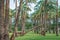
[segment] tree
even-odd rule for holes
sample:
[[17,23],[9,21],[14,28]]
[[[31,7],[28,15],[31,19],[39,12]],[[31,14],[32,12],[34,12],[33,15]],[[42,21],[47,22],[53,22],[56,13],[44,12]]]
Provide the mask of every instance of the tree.
[[[42,20],[42,24],[43,24],[42,27],[47,30],[48,27],[46,27],[44,28],[44,26],[48,26],[46,24],[48,24],[47,22],[48,22],[48,19],[49,19],[49,21],[51,21],[53,17],[54,16],[55,17],[56,14],[55,13],[57,13],[55,12],[56,11],[56,0],[54,0],[54,3],[53,0],[41,0],[37,2],[37,5],[35,6],[35,12],[38,11],[36,15],[39,13],[40,15],[42,15],[42,16],[40,16],[40,22]],[[49,25],[51,25],[50,22],[49,22]],[[51,26],[49,26],[49,30]],[[55,5],[54,7],[53,5]],[[45,25],[43,26],[43,25]],[[44,23],[45,23],[45,24]],[[46,31],[45,31],[46,32]]]
[[12,24],[12,18],[14,15],[13,14],[13,10],[11,9],[9,9],[9,32],[12,32],[12,26],[13,22]]
[[20,4],[19,5],[17,14],[15,19],[15,23],[14,31],[10,39],[10,40],[14,40],[15,38],[16,33],[15,35],[16,32],[15,29],[16,31],[15,27],[19,26],[18,25],[19,15],[21,11],[21,8],[23,0],[20,0]]
[[[15,3],[16,4],[15,7],[16,7],[16,15],[15,15],[15,20],[17,20],[15,24],[14,31],[15,31],[15,36],[17,36],[17,27],[18,27],[18,20],[19,20],[19,16],[18,16],[19,14],[17,14],[18,10],[17,10],[17,0],[15,0]],[[18,16],[18,17],[17,16]],[[18,19],[17,19],[18,18]]]
[[5,13],[4,24],[4,40],[9,40],[9,35],[8,31],[9,23],[9,0],[6,0],[6,4]]
[[4,0],[0,0],[0,33],[1,31],[0,36],[0,40],[4,40]]
[[56,14],[56,36],[58,36],[58,0],[57,0],[56,5],[57,5]]

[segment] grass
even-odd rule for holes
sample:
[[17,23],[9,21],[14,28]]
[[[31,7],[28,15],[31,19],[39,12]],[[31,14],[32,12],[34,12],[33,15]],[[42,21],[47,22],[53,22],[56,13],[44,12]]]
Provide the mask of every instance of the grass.
[[55,34],[46,34],[46,36],[42,36],[38,34],[34,34],[33,32],[30,32],[25,35],[20,37],[16,37],[16,39],[14,40],[60,40],[60,36],[56,36]]

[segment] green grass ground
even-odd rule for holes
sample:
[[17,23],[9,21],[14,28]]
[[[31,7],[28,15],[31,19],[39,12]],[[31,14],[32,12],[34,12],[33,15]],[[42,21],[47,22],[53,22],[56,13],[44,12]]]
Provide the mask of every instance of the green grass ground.
[[16,37],[16,39],[14,40],[60,40],[60,36],[56,36],[55,34],[46,34],[46,36],[42,36],[38,34],[34,34],[33,32],[30,32],[25,35],[20,37]]

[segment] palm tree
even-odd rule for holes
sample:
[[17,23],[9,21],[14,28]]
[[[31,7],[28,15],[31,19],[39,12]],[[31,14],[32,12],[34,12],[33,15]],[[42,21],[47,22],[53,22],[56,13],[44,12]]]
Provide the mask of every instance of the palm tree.
[[[56,0],[54,0],[55,2],[54,2],[51,0],[40,0],[35,7],[36,7],[37,10],[40,10],[40,13],[43,14],[44,17],[41,18],[44,19],[44,23],[43,21],[41,22],[46,24],[43,26],[47,26],[46,23],[47,25],[46,21],[48,20],[49,16],[48,15],[53,13],[54,12],[55,14],[56,7]],[[55,15],[54,13],[53,17]],[[55,6],[53,6],[54,4]],[[48,12],[49,12],[49,13],[48,14]]]
[[21,10],[22,8],[21,12],[22,10],[21,15],[21,22],[22,26],[21,24],[22,28],[21,26],[22,30],[21,29],[22,33],[23,36],[25,32],[25,28],[27,17],[27,11],[30,11],[30,9],[28,5],[26,4],[28,4],[28,0],[24,0],[26,1],[22,3],[22,7]]

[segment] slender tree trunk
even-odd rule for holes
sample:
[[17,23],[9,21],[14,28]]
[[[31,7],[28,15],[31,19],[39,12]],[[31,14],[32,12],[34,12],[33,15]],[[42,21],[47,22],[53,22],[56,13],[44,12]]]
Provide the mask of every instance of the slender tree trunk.
[[47,0],[45,0],[45,4],[43,8],[42,6],[42,9],[45,13],[43,14],[42,15],[42,25],[43,23],[42,28],[42,29],[41,33],[44,37],[46,32],[46,12],[47,14],[46,10]]
[[0,40],[4,40],[4,0],[0,0]]
[[15,34],[16,36],[15,32],[16,28],[15,27],[19,26],[18,25],[19,15],[21,11],[21,8],[23,0],[20,0],[20,4],[18,10],[15,20],[15,22],[14,32],[11,37],[10,40],[15,40]]
[[38,24],[38,20],[36,16],[35,26],[36,28],[35,27],[34,32],[38,34],[38,29],[39,31],[38,27],[39,29]]
[[49,18],[49,26],[48,24],[49,30],[48,28],[50,34],[51,32],[51,23]]
[[55,26],[53,29],[53,34],[55,34]]
[[36,14],[34,17],[34,27],[36,27],[34,30],[34,33],[37,33],[37,16]]
[[42,16],[41,15],[42,21],[42,25],[43,23],[42,28],[41,31],[42,29],[41,34],[41,35],[45,36],[46,28],[46,17],[45,19],[46,14],[46,6],[47,0],[45,0],[45,6],[42,7],[42,9],[45,13],[45,14],[41,14]]
[[26,0],[26,10],[24,11],[22,11],[22,33],[24,36],[25,30],[25,21],[26,19],[27,7],[28,0]]
[[42,16],[41,15],[42,19],[42,24],[41,31],[41,35],[45,36],[45,32],[44,23],[44,17],[43,16],[45,15],[41,14]]
[[46,22],[47,20],[47,16],[48,14],[46,9],[48,8],[46,7],[47,5],[48,0],[45,0],[44,12],[45,12],[44,17],[44,31],[46,34],[47,28]]
[[56,4],[57,2],[56,6],[57,4],[56,15],[56,36],[58,36],[58,0],[57,0]]
[[9,17],[9,32],[12,32],[12,17]]
[[[43,26],[43,21],[44,23],[43,18],[43,13],[41,13],[41,26],[42,24],[41,29],[41,33],[43,29],[42,30]],[[42,11],[44,10],[43,6],[42,9],[41,7]]]
[[51,13],[50,13],[48,21],[49,21],[48,27],[49,29],[48,28],[50,34],[51,32]]
[[17,20],[15,24],[15,31],[14,29],[15,33],[15,36],[17,36],[17,31],[18,23],[19,17],[18,20],[16,18],[18,14],[17,13],[18,9],[17,11],[17,0],[15,0],[16,12],[15,19]]
[[[34,25],[33,25],[35,28],[36,24],[36,19],[34,17]],[[35,32],[36,29],[34,29],[34,33],[36,33],[36,30]]]
[[19,17],[21,11],[21,7],[22,3],[23,0],[20,0],[20,5],[19,6],[17,14],[16,12],[15,24],[14,32],[18,31],[17,30],[18,23]]
[[24,35],[25,31],[25,18],[26,16],[24,11],[22,11],[22,35]]
[[9,40],[9,35],[8,31],[9,23],[9,0],[6,0],[6,4],[5,13],[4,25],[4,40]]

